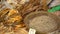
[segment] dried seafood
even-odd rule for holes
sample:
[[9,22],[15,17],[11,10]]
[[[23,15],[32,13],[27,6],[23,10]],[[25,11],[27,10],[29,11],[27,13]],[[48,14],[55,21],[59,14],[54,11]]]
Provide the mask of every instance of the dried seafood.
[[[26,25],[23,23],[23,21],[24,20],[23,17],[25,17],[26,16],[26,14],[32,13],[31,12],[39,11],[39,10],[44,10],[47,11],[48,7],[47,6],[46,0],[6,0],[6,1],[3,1],[3,3],[1,4],[1,7],[3,5],[4,6],[4,10],[2,9],[2,11],[0,12],[0,18],[1,19],[0,22],[2,22],[0,24],[2,23],[0,30],[1,29],[1,32],[0,32],[1,34],[28,34],[27,31],[25,29],[19,29],[23,27]],[[5,9],[6,7],[10,9]],[[17,10],[14,9],[17,9]],[[51,1],[49,0],[49,1]],[[11,10],[11,9],[13,9]],[[42,2],[41,1],[42,1]],[[41,3],[40,2],[41,2]],[[18,11],[17,11],[18,10]]]
[[0,34],[28,34],[28,33],[25,29],[21,28],[14,30],[13,27],[9,26],[10,27],[6,27],[2,24],[0,24]]
[[0,12],[0,18],[3,19],[2,22],[3,20],[8,23],[13,23],[18,22],[16,23],[21,22],[22,18],[20,14],[19,14],[17,10],[15,10],[11,9],[13,10],[7,9]]
[[[45,1],[47,0],[31,0],[27,3],[26,3],[23,5],[18,9],[19,11],[22,15],[23,17],[25,14],[29,14],[28,13],[40,10],[46,10],[44,11],[48,10],[47,3],[49,3]],[[48,1],[50,2],[51,0]],[[41,3],[40,4],[40,2],[41,2]]]
[[[4,33],[9,34],[16,34],[14,33],[18,34],[20,34],[18,33],[13,31],[17,31],[19,29],[20,32],[20,28],[24,28],[25,26],[25,24],[20,21],[22,21],[22,17],[18,12],[17,10],[11,9],[13,10],[9,9],[6,9],[0,12],[0,20],[1,18],[0,23],[1,21],[0,26],[1,24],[0,29],[0,34],[6,34]],[[25,34],[24,32],[22,33],[21,31],[20,33]],[[22,29],[22,31],[23,31],[23,30]],[[26,31],[26,30],[25,29],[25,31]]]
[[[29,2],[23,5],[19,10],[22,13],[23,16],[25,14],[30,12],[33,11],[38,8],[38,5],[41,3],[39,2],[40,0],[37,1],[37,0],[30,0]],[[34,8],[35,6],[36,8]],[[37,6],[37,7],[36,6]],[[34,8],[34,9],[33,8]]]
[[9,3],[14,9],[19,9],[22,5],[29,1],[30,0],[6,0],[8,4]]
[[[40,10],[40,9],[46,10],[49,9],[47,8],[47,2],[49,4],[51,0],[49,0],[48,2],[44,0],[7,0],[5,1],[5,4],[8,7],[8,4],[10,8],[16,9],[19,10],[20,13],[22,14],[23,17],[25,14],[30,13],[32,11],[32,12],[36,10]],[[49,2],[49,3],[48,2]],[[6,4],[7,3],[7,4]],[[21,4],[22,3],[22,4]]]

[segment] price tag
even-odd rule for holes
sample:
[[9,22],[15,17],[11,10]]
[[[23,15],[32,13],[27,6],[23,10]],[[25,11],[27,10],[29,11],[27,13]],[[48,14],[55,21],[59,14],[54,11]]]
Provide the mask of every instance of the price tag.
[[29,30],[29,34],[35,34],[36,32],[36,30],[31,28]]

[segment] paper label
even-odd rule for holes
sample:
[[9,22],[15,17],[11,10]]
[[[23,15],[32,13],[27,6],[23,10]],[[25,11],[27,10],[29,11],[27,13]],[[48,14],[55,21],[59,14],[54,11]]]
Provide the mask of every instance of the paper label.
[[29,30],[29,34],[35,34],[36,32],[36,30],[31,28]]

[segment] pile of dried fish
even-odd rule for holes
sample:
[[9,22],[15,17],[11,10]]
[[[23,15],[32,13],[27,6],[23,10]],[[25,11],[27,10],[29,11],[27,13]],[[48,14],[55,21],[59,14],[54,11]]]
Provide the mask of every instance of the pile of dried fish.
[[9,27],[4,26],[1,22],[0,27],[0,34],[28,34],[28,31],[27,33],[26,29],[21,28],[17,29],[14,30],[13,27],[9,26]]
[[[47,10],[48,9],[47,5],[52,1],[50,0],[45,1],[47,0],[7,0],[5,1],[0,2],[6,5],[6,6],[12,9],[17,9],[23,16],[28,13],[39,10],[43,9],[41,10]],[[5,6],[5,8],[6,8],[6,7]]]
[[18,11],[13,9],[12,10],[10,9],[6,9],[0,12],[0,20],[1,18],[0,23],[0,34],[5,33],[3,34],[7,33],[11,34],[11,32],[12,32],[16,33],[13,31],[21,28],[26,26],[25,25],[25,24],[21,22],[22,20],[22,18]]
[[[48,3],[44,0],[31,0],[27,3],[26,3],[23,5],[18,9],[19,11],[22,15],[23,16],[31,12],[37,11],[40,10],[47,10],[48,9],[47,4]],[[48,0],[50,1],[52,0]]]
[[[25,26],[25,25],[23,21],[25,16],[28,14],[32,12],[35,12],[35,11],[41,11],[41,10],[47,11],[48,7],[47,6],[50,3],[51,0],[48,0],[46,1],[46,0],[2,0],[2,2],[0,3],[0,8],[2,9],[0,10],[1,12],[0,12],[0,19],[2,19],[0,20],[1,23],[0,24],[1,24],[1,27],[0,28],[1,31],[0,31],[1,34],[5,34],[6,33],[6,34],[20,34],[21,32],[22,34],[28,34],[25,29],[21,30],[20,28]],[[16,33],[17,31],[18,33]],[[24,33],[22,33],[23,31]],[[7,7],[7,8],[6,7]],[[20,30],[21,30],[21,31]]]

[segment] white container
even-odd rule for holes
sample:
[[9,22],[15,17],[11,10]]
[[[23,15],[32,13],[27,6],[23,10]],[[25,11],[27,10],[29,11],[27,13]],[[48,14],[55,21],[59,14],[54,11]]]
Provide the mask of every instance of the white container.
[[53,0],[49,7],[53,7],[57,5],[60,5],[60,0]]

